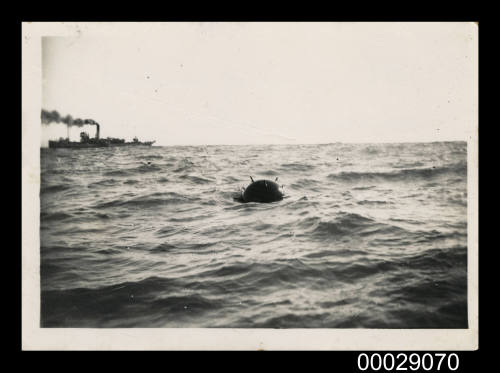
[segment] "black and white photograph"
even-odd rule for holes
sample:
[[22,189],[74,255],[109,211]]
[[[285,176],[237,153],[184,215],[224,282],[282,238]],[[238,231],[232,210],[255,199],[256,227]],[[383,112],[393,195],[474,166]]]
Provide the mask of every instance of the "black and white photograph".
[[383,23],[329,22],[170,22],[162,23],[75,23],[53,26],[64,32],[48,32],[39,38],[38,94],[39,102],[23,106],[23,136],[35,162],[23,161],[24,183],[33,189],[33,244],[36,291],[23,292],[23,306],[38,317],[35,327],[43,331],[86,328],[97,329],[248,329],[423,330],[475,329],[477,324],[477,288],[470,288],[477,273],[476,215],[478,83],[477,24],[471,22]]

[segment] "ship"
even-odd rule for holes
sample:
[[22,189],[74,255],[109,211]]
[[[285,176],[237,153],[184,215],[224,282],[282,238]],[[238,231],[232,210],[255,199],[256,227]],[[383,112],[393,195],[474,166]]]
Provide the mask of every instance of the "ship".
[[106,147],[129,146],[151,146],[156,141],[149,141],[143,142],[139,141],[135,136],[132,142],[127,142],[123,139],[107,137],[108,138],[100,138],[99,134],[100,130],[100,125],[94,122],[93,124],[96,125],[96,133],[94,138],[89,137],[88,132],[80,132],[80,142],[69,141],[69,136],[66,138],[61,138],[58,140],[49,140],[49,148],[95,148]]

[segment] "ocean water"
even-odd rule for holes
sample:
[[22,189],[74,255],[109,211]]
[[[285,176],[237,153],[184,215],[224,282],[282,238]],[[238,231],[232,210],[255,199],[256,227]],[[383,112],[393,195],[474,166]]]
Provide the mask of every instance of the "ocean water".
[[[340,144],[312,145],[127,147],[92,149],[41,149],[41,327],[179,327],[288,328],[467,328],[467,146],[465,142],[407,144]],[[266,204],[236,202],[234,198],[250,181],[249,177],[274,180],[277,176],[286,196],[282,201]]]

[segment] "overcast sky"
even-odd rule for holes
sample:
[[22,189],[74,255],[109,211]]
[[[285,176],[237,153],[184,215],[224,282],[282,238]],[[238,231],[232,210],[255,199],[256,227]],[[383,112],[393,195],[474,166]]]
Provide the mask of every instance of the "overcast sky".
[[[467,140],[477,123],[477,27],[472,23],[169,23],[150,32],[124,30],[123,36],[116,36],[44,37],[43,42],[43,108],[78,117],[94,119],[101,124],[101,135],[130,139],[136,135],[141,140],[156,140],[158,145],[187,144],[324,143],[335,142],[377,142]],[[66,136],[66,130],[61,125],[43,129],[42,138]],[[81,129],[75,127],[71,133],[72,139],[78,139]],[[94,126],[87,129],[93,136]]]

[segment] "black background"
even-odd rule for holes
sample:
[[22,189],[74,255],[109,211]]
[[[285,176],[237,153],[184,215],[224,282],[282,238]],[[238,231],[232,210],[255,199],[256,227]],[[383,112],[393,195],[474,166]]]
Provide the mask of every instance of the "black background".
[[[21,344],[21,99],[21,22],[30,21],[219,21],[465,21],[478,21],[480,29],[480,97],[488,101],[489,96],[497,98],[498,94],[486,94],[481,78],[488,83],[492,81],[492,75],[485,72],[485,65],[496,60],[484,56],[490,43],[494,46],[499,43],[487,42],[493,23],[488,22],[468,5],[460,15],[457,3],[436,10],[436,4],[406,3],[406,10],[397,15],[390,15],[374,2],[370,10],[360,3],[353,3],[353,11],[346,13],[338,3],[332,3],[324,10],[307,3],[275,5],[243,2],[220,8],[211,3],[200,4],[189,2],[184,4],[188,10],[183,13],[176,10],[180,3],[163,3],[159,10],[144,3],[121,3],[107,7],[102,3],[96,5],[89,2],[68,2],[58,5],[19,3],[20,11],[13,17],[10,8],[7,12],[9,19],[3,25],[8,25],[8,30],[1,35],[10,47],[3,50],[3,62],[12,66],[2,68],[4,78],[10,78],[12,86],[3,88],[5,111],[18,117],[2,122],[2,164],[9,167],[9,173],[3,173],[3,186],[9,188],[1,194],[9,206],[4,205],[3,234],[4,238],[2,248],[4,254],[2,308],[10,311],[10,316],[4,316],[3,320],[11,333],[2,333],[8,347],[3,349],[5,360],[13,360],[15,370],[34,364],[35,369],[47,368],[51,370],[119,370],[126,368],[143,372],[147,370],[158,372],[193,370],[261,371],[274,369],[286,371],[292,368],[309,372],[358,372],[357,361],[359,353],[368,351],[351,351],[307,352],[302,351],[270,352],[211,352],[197,352],[198,358],[190,356],[190,352],[89,352],[52,352],[22,351]],[[499,248],[484,237],[485,231],[480,229],[480,284],[484,286],[479,307],[479,349],[475,351],[378,351],[381,355],[391,352],[396,356],[399,352],[412,353],[456,352],[460,360],[459,372],[472,372],[484,370],[484,365],[495,366],[495,339],[487,335],[496,332],[496,322],[488,316],[496,312],[495,298],[499,291],[485,289],[486,284],[498,282],[490,276],[496,269],[489,270],[487,263],[493,264],[492,254]],[[491,118],[486,119],[486,105],[480,105],[480,122],[482,147],[479,152],[480,164],[480,179],[484,185],[495,186],[495,181],[488,181],[487,176],[494,176],[499,167],[487,164],[500,158],[491,152],[499,145],[488,144],[488,140],[496,140],[495,136],[486,134],[497,126],[498,120]],[[480,201],[488,198],[483,196],[484,190],[480,188]],[[487,205],[492,206],[496,201],[493,196]],[[95,359],[108,360],[105,365]],[[480,214],[485,215],[485,210],[480,208]],[[424,14],[415,15],[419,11]]]

